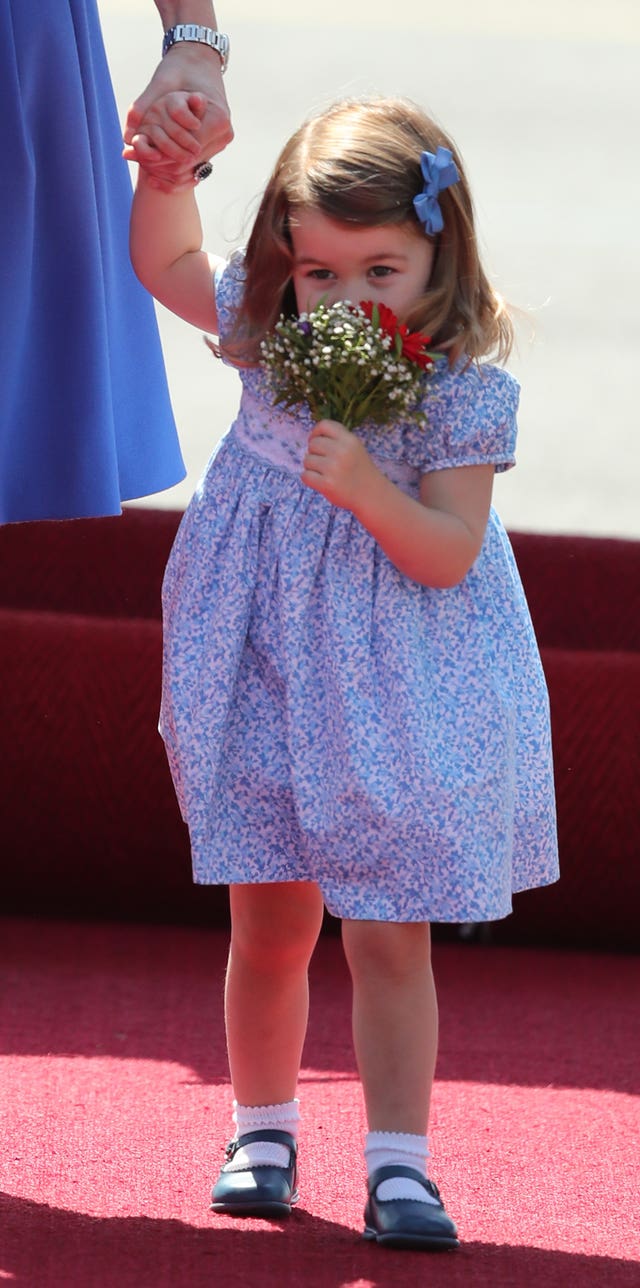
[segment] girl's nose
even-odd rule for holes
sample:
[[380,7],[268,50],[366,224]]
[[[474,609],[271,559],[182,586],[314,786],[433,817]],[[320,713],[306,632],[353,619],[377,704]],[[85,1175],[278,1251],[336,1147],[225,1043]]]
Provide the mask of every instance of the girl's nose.
[[343,281],[333,297],[332,301],[337,300],[348,301],[353,304],[358,303],[364,298],[362,291],[362,285],[359,279],[355,278],[353,279],[347,279]]

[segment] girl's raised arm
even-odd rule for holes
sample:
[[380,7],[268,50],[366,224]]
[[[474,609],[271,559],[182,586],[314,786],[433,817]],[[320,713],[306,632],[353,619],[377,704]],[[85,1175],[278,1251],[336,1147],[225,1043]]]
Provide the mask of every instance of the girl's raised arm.
[[170,310],[202,330],[215,333],[217,329],[213,275],[216,267],[222,260],[205,252],[202,247],[202,227],[193,189],[168,194],[151,186],[144,172],[140,169],[132,208],[130,234],[130,250],[132,263],[137,276],[148,291]]

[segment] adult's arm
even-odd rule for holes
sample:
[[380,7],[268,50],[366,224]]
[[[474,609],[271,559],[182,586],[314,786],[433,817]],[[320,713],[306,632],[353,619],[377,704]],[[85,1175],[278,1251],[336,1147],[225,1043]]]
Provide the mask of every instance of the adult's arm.
[[[222,63],[219,55],[207,45],[193,42],[181,42],[171,47],[159,63],[148,85],[131,106],[127,116],[124,133],[126,158],[137,161],[164,187],[171,188],[192,182],[193,168],[223,149],[234,138],[222,76]],[[212,0],[154,0],[165,30],[182,21],[218,29]],[[185,103],[184,93],[178,106],[172,95],[177,91],[186,92],[189,96]]]

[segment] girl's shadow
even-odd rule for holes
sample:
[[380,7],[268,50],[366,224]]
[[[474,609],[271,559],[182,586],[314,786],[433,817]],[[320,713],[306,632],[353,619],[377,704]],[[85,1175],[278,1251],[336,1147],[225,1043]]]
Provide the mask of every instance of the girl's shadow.
[[574,1282],[585,1288],[636,1288],[637,1265],[615,1259],[529,1248],[469,1243],[456,1253],[435,1255],[379,1249],[365,1243],[355,1231],[297,1209],[289,1221],[258,1228],[251,1222],[200,1229],[179,1221],[139,1217],[92,1217],[0,1193],[0,1277],[18,1288],[164,1288],[210,1288],[217,1284],[235,1288],[375,1288],[428,1282],[432,1288],[494,1288],[498,1282],[524,1288],[542,1283],[561,1286]]

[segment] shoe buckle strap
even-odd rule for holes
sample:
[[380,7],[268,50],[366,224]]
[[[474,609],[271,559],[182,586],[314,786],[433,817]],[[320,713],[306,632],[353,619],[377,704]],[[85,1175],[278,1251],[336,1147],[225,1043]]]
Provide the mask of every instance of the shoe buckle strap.
[[246,1133],[231,1140],[226,1146],[225,1155],[227,1161],[231,1161],[239,1149],[253,1142],[267,1142],[281,1144],[287,1147],[294,1159],[297,1153],[296,1141],[288,1133],[274,1129],[265,1129]]
[[422,1175],[417,1169],[399,1164],[390,1164],[378,1168],[369,1179],[369,1190],[372,1195],[384,1180],[403,1177],[417,1182],[437,1199],[441,1201],[438,1189],[434,1182]]

